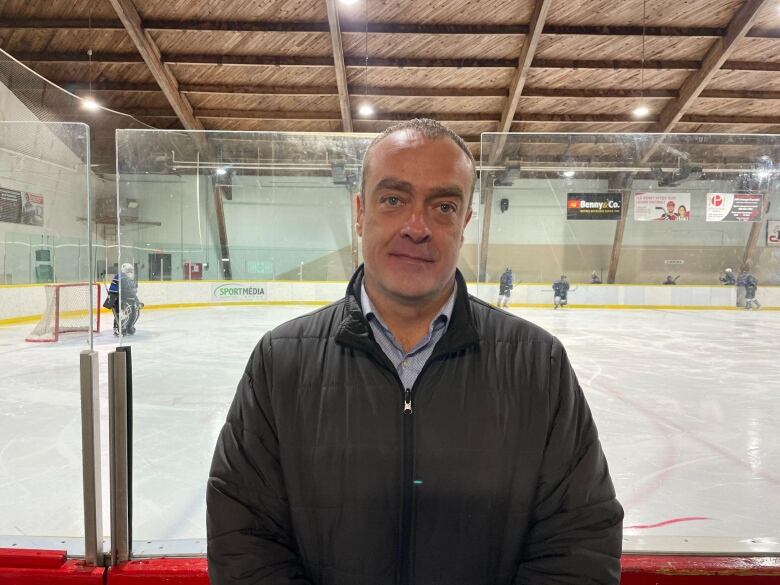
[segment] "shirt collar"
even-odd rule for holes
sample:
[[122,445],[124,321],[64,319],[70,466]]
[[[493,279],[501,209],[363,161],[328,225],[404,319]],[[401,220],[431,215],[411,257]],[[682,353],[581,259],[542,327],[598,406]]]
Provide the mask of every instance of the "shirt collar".
[[[454,285],[452,293],[448,299],[440,309],[438,313],[431,323],[431,329],[435,323],[440,321],[446,324],[451,318],[455,302],[457,290],[457,281]],[[374,309],[366,290],[365,284],[361,281],[361,291],[360,291],[363,314],[369,322],[375,318],[381,324],[383,328],[388,329],[379,315]]]

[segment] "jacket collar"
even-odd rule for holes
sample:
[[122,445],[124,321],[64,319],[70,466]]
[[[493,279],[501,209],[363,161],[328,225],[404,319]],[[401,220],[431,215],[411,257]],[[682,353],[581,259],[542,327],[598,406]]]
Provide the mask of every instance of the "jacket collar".
[[[362,264],[353,275],[347,287],[344,305],[343,317],[336,334],[336,342],[347,346],[366,351],[373,354],[384,354],[374,339],[370,326],[364,315],[360,301],[360,293],[364,276],[364,269]],[[479,343],[479,337],[473,320],[466,283],[460,271],[456,270],[457,291],[451,318],[446,333],[437,344],[431,357],[452,353]]]

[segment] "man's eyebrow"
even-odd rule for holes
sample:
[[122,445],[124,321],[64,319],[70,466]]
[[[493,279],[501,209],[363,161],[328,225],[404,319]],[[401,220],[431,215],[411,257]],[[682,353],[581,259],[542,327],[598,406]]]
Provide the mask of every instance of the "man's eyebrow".
[[389,178],[383,178],[376,184],[375,189],[378,190],[382,189],[400,191],[406,193],[413,193],[413,188],[411,183],[399,179]]
[[444,186],[438,187],[430,191],[427,198],[449,197],[460,198],[461,200],[465,198],[463,190],[460,186],[456,185],[448,185]]

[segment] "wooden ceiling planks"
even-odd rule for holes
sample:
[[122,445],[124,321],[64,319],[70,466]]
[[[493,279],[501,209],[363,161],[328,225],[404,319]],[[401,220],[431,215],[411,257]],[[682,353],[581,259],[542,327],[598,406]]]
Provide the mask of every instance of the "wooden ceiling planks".
[[[725,27],[742,4],[742,0],[688,0],[684,2],[677,2],[665,0],[648,0],[646,6],[647,23],[656,26],[694,27]],[[564,2],[556,2],[548,17],[548,23],[553,24],[586,25],[642,25],[643,11],[643,0],[568,0]]]
[[81,53],[87,59],[86,52],[88,48],[92,48],[93,52],[119,53],[131,52],[135,50],[132,41],[124,31],[83,31],[82,35],[72,30],[8,28],[0,30],[0,46],[11,55],[20,52],[45,53],[55,46],[58,52],[73,53]]
[[767,29],[776,31],[780,30],[780,11],[775,3],[764,7],[757,15],[755,21],[755,29]]
[[222,31],[153,31],[150,33],[163,54],[191,53],[225,55],[246,55],[299,56],[303,57],[326,56],[331,55],[330,39],[327,33],[244,32]]
[[36,2],[28,0],[6,0],[0,3],[0,17],[10,16],[28,18],[52,18],[56,19],[65,18],[92,18],[93,20],[116,19],[116,15],[107,0],[98,0],[86,2],[82,0],[48,0],[44,2]]
[[[500,114],[505,100],[503,97],[466,97],[443,100],[437,97],[373,97],[370,101],[377,111],[384,112],[401,112],[405,113],[414,112],[465,113],[489,113]],[[361,93],[363,89],[357,86],[351,96],[354,110],[358,104],[363,102],[365,96]]]
[[269,120],[235,119],[229,120],[217,118],[204,118],[203,121],[205,129],[214,130],[245,131],[266,131],[281,132],[285,131],[294,132],[339,132],[341,128],[341,124],[340,120],[323,121],[311,121],[303,120],[291,121]]
[[339,110],[338,96],[252,96],[236,94],[204,94],[192,93],[187,96],[195,109],[234,109],[239,110],[244,109],[314,112],[335,112]]
[[160,19],[183,20],[193,19],[228,20],[289,21],[328,21],[324,2],[320,0],[232,0],[228,1],[200,0],[167,0],[163,2],[156,0],[136,0],[137,9],[147,19]]
[[[518,59],[524,35],[434,35],[384,34],[368,33],[368,55],[374,58],[396,58],[422,56],[433,59],[452,58],[455,54],[458,58],[469,59]],[[343,33],[345,55],[365,57],[365,33]]]
[[252,67],[241,67],[213,65],[206,66],[184,65],[172,65],[171,69],[182,84],[243,84],[293,86],[315,86],[328,85],[337,86],[333,67],[294,68],[270,66]]
[[[735,60],[743,60],[773,62],[780,62],[780,39],[767,39],[745,38],[740,40],[735,49],[731,55],[730,59]],[[780,8],[778,8],[778,14],[780,14]]]
[[644,70],[598,69],[532,69],[529,74],[527,84],[532,87],[548,87],[553,88],[560,87],[583,88],[627,88],[640,90],[644,88],[665,89],[678,89],[690,72],[682,70],[671,71],[663,70]]
[[720,70],[713,78],[708,85],[708,89],[745,90],[774,91],[780,90],[780,75],[776,72],[758,72],[726,71]]
[[[578,59],[599,60],[642,59],[642,37],[633,35],[621,37],[605,36],[576,36],[542,35],[536,55],[540,59]],[[701,60],[708,51],[713,39],[708,37],[645,37],[645,60]]]
[[711,115],[740,116],[776,116],[780,120],[780,99],[774,100],[726,99],[721,99],[699,98],[688,110],[687,114],[693,114],[707,116]]
[[[630,116],[637,103],[637,99],[570,98],[530,97],[523,96],[518,110],[524,113],[568,114],[572,115],[601,114],[612,114]],[[658,114],[671,99],[662,99],[648,100],[647,106],[651,114]]]
[[726,62],[738,43],[750,29],[759,10],[770,3],[769,0],[747,0],[739,9],[730,22],[725,36],[715,41],[702,62],[701,68],[689,77],[681,87],[679,96],[671,103],[667,104],[660,116],[658,123],[653,126],[653,130],[665,133],[670,132],[720,68]]
[[[407,87],[414,86],[427,88],[444,87],[461,87],[466,88],[489,87],[507,87],[511,80],[513,71],[509,69],[472,69],[474,70],[445,68],[407,69],[370,68],[368,75],[368,85],[382,87]],[[347,68],[347,76],[350,84],[364,84],[365,72],[363,68]]]
[[135,84],[146,84],[155,83],[154,78],[144,63],[128,64],[94,63],[91,67],[85,62],[72,62],[68,63],[36,63],[33,68],[36,72],[52,82],[62,86],[74,80],[78,80],[87,83],[91,75],[94,81],[123,82]]
[[[488,2],[463,0],[435,0],[424,2],[417,0],[368,0],[368,11],[372,22],[406,22],[429,23],[470,24],[494,24],[527,23],[533,10],[534,0],[492,0]],[[358,3],[342,13],[345,20],[364,21],[362,3]]]
[[[640,99],[649,106],[654,120],[702,63],[707,52],[744,4],[744,0],[647,0],[646,64],[641,70],[642,0],[560,0],[553,2],[519,101],[513,128],[627,128],[633,131],[647,130],[648,123],[626,119]],[[368,52],[372,61],[367,80],[362,62],[365,52],[363,5],[339,8],[349,93],[360,97],[367,83],[377,93],[390,87],[399,95],[371,97],[379,113],[394,117],[428,112],[463,121],[452,124],[472,124],[471,132],[490,130],[506,98],[536,0],[447,1],[368,0],[370,27]],[[198,110],[227,113],[244,110],[335,114],[340,111],[324,0],[234,0],[217,3],[208,0],[134,1],[143,22],[157,23],[148,32],[186,96]],[[106,0],[95,1],[90,9],[76,0],[51,0],[45,4],[11,0],[0,4],[0,44],[7,50],[36,55],[72,56],[73,62],[29,62],[38,72],[60,84],[76,82],[82,90],[91,76],[105,102],[138,110],[162,110],[161,93],[148,90],[155,83]],[[756,92],[780,92],[780,13],[774,5],[763,7],[755,17],[753,30],[735,44],[728,62],[703,85],[700,97],[693,99],[675,131],[684,128],[750,129],[773,128],[778,95]],[[222,56],[255,60],[259,57],[310,60],[309,65],[219,65]],[[114,54],[133,56],[130,63],[97,62]],[[83,60],[90,45],[97,54],[91,69]],[[83,27],[91,9],[96,28],[90,31]],[[13,18],[29,19],[20,29],[12,26]],[[333,120],[308,120],[307,124],[331,124]],[[273,120],[274,124],[299,123],[294,120]],[[56,19],[66,19],[63,27],[53,26]],[[169,118],[157,118],[159,124],[171,124]],[[731,70],[734,65],[754,70]],[[38,20],[44,28],[32,28]]]

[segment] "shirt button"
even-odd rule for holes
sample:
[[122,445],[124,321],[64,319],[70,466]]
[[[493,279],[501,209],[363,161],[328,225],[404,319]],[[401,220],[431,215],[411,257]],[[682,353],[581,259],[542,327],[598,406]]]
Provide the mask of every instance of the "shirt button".
[[407,365],[407,360],[403,360],[401,363],[401,367],[406,367]]

